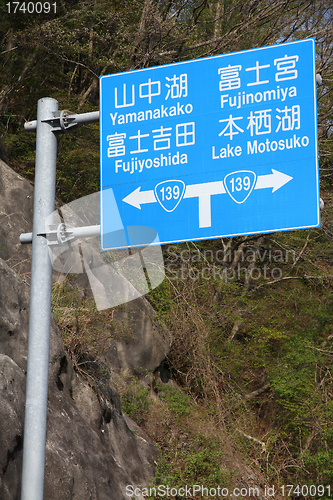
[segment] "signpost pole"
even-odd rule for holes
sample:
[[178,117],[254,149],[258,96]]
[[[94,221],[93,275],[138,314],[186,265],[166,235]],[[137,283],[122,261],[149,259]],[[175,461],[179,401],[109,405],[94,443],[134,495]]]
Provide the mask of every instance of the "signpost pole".
[[[38,101],[37,120],[25,124],[25,129],[29,131],[36,130],[36,152],[34,198],[33,234],[21,235],[21,243],[32,243],[31,285],[30,294],[29,328],[24,436],[21,500],[43,500],[45,460],[49,358],[51,313],[52,276],[52,261],[50,257],[51,246],[46,220],[55,211],[55,196],[56,176],[57,142],[56,133],[69,132],[78,126],[99,121],[99,111],[80,114],[74,114],[64,111],[58,112],[58,102],[51,98],[43,98]],[[71,237],[73,232],[77,238],[99,234],[99,226],[85,228],[64,228],[62,237]]]
[[55,209],[55,192],[57,148],[57,139],[53,129],[53,119],[58,109],[58,102],[51,98],[43,98],[38,101],[37,122],[34,204],[30,304],[26,396],[23,461],[21,500],[42,500],[44,485],[45,453],[47,410],[48,378],[51,307],[52,271],[52,264],[49,254],[48,242],[45,236],[45,222],[47,218]]

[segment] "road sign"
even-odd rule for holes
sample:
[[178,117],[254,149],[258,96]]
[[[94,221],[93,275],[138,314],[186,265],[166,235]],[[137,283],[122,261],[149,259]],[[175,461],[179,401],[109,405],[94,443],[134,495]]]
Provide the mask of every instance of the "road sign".
[[315,55],[314,39],[289,43],[101,77],[100,84],[101,200],[101,250],[131,246],[140,246],[152,243],[149,231],[135,230],[137,226],[147,226],[157,231],[160,243],[166,243],[317,227],[320,223],[318,166]]

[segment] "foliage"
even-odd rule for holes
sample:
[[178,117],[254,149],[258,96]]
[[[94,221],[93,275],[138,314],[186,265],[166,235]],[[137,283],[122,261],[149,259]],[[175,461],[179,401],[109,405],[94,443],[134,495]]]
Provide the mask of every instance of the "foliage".
[[[155,477],[150,486],[152,491],[160,486],[178,489],[187,485],[200,484],[207,488],[213,488],[220,484],[227,488],[233,482],[233,471],[224,467],[224,459],[226,455],[222,438],[218,435],[207,433],[208,428],[213,425],[210,416],[201,411],[180,388],[159,383],[157,387],[158,398],[151,393],[142,383],[139,379],[134,378],[123,392],[121,397],[122,409],[145,429],[155,440],[159,449],[160,456],[157,462]],[[178,499],[182,497],[174,496]]]
[[[168,281],[173,307],[159,311],[174,335],[174,343],[169,358],[174,377],[200,404],[208,408],[220,424],[227,427],[231,433],[242,433],[241,450],[247,449],[250,456],[256,456],[259,443],[264,444],[269,457],[265,466],[273,481],[277,470],[284,481],[307,481],[308,474],[312,474],[312,481],[329,481],[331,457],[329,452],[333,427],[328,416],[327,407],[332,404],[332,330],[333,318],[331,273],[322,273],[318,254],[326,255],[322,248],[327,245],[327,253],[332,254],[332,243],[315,232],[305,231],[302,238],[300,233],[275,235],[257,239],[248,237],[230,240],[231,247],[227,247],[227,242],[205,242],[179,245],[166,252],[166,270],[169,256],[173,265]],[[237,268],[237,258],[243,269],[250,271],[254,259],[258,270],[270,265],[280,269],[279,278],[275,279],[262,273],[260,279],[250,279],[250,273],[209,275],[207,268],[221,264],[223,255],[226,269]],[[271,429],[265,439],[260,437],[262,427]],[[221,251],[221,243],[228,249],[227,253]],[[175,276],[176,269],[183,269],[181,274]]]
[[149,391],[146,387],[143,387],[138,379],[133,379],[127,386],[125,390],[121,395],[121,400],[122,410],[129,416],[137,422],[140,423],[144,420],[147,414],[151,402],[149,396],[150,396]]
[[230,481],[231,474],[221,466],[221,459],[223,454],[221,450],[221,443],[218,439],[208,438],[201,434],[190,437],[188,447],[184,450],[175,452],[172,445],[169,450],[164,450],[158,464],[156,473],[153,484],[157,486],[161,484],[179,489],[185,485],[190,485],[199,484],[209,489],[221,485],[227,486]]
[[176,415],[181,416],[188,416],[191,412],[191,398],[183,392],[172,387],[168,385],[164,385],[159,392],[159,396],[161,400],[166,402],[168,406]]

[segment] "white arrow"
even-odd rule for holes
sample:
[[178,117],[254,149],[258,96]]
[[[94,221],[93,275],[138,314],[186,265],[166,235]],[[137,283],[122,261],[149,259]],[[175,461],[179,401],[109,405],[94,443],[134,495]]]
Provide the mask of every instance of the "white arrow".
[[141,209],[141,204],[152,203],[157,201],[154,192],[154,190],[145,191],[141,191],[141,186],[140,186],[132,192],[123,199],[122,201],[131,205],[136,208]]
[[[188,185],[184,194],[184,198],[189,198],[198,197],[204,195],[209,195],[222,194],[226,192],[222,181],[217,181],[213,182],[204,183]],[[157,202],[154,191],[155,190],[141,191],[141,186],[139,186],[122,200],[124,202],[136,208],[141,209],[142,204]]]
[[257,177],[257,181],[254,189],[272,188],[272,193],[280,188],[288,182],[294,178],[279,171],[272,169],[272,174],[262,175]]
[[[222,180],[211,182],[194,184],[186,186],[184,198],[190,198],[199,197],[199,227],[211,227],[211,201],[210,197],[214,195],[227,193]],[[288,182],[294,178],[272,168],[272,173],[270,174],[258,176],[254,189],[272,188],[272,193],[279,189]],[[154,190],[142,191],[140,186],[122,200],[123,201],[136,208],[141,209],[142,204],[157,202],[155,195]]]
[[[211,210],[210,197],[211,195],[222,194],[226,192],[222,181],[216,181],[212,182],[188,185],[184,194],[184,198],[188,198],[199,197],[199,227],[211,227]],[[152,203],[157,201],[153,190],[145,191],[141,191],[141,185],[122,200],[123,201],[136,208],[141,209],[141,205],[147,203]]]

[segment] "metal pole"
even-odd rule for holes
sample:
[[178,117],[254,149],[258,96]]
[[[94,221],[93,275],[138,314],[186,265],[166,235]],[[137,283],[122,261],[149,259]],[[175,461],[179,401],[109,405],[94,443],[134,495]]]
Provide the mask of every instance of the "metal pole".
[[55,190],[56,174],[57,140],[50,120],[58,109],[58,102],[50,97],[38,100],[34,201],[31,278],[27,372],[23,460],[21,500],[43,500],[45,458],[47,407],[51,306],[52,272],[52,266],[45,234],[45,220],[55,209]]

